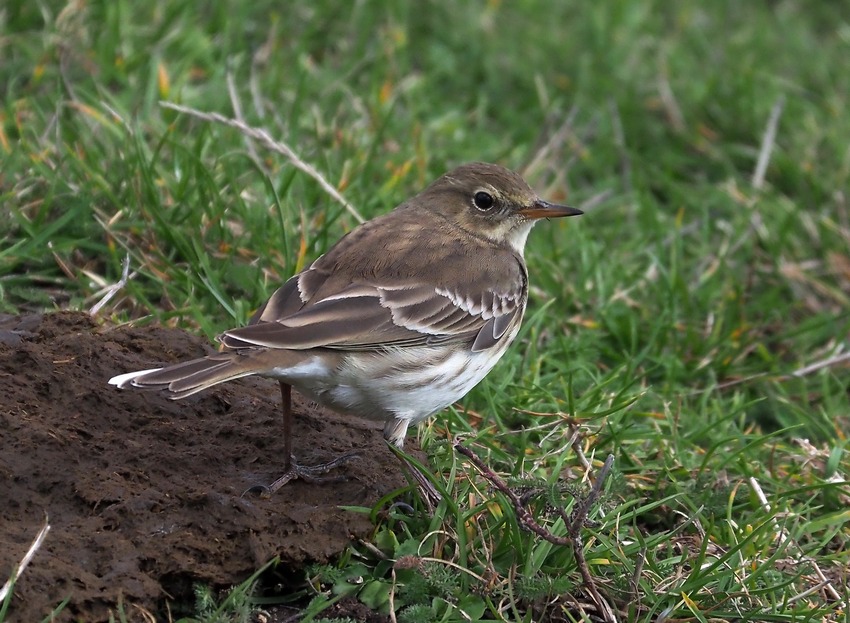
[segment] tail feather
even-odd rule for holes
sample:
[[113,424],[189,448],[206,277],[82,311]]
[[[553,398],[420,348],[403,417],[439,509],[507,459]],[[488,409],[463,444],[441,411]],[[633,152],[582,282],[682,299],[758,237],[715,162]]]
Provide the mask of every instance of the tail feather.
[[259,373],[263,371],[252,358],[240,356],[234,353],[223,353],[181,363],[169,367],[146,370],[118,375],[110,379],[109,384],[122,388],[130,387],[168,390],[170,399],[176,400],[187,397],[223,382]]

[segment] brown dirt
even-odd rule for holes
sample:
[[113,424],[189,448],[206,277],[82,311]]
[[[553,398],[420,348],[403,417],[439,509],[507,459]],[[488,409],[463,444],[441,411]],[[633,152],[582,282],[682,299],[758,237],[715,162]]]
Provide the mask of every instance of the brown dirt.
[[383,495],[406,484],[396,460],[384,443],[378,425],[325,411],[296,396],[295,452],[304,463],[320,462],[356,448],[365,456],[344,466],[347,482],[319,485],[293,481],[269,499],[241,493],[254,484],[271,482],[280,468],[283,443],[278,433],[279,395],[276,382],[247,378],[174,403],[158,393],[115,389],[105,383],[114,374],[200,356],[212,351],[207,341],[176,330],[160,328],[99,327],[86,314],[65,312],[41,316],[0,317],[0,584],[23,555],[47,514],[52,528],[46,541],[15,586],[11,620],[39,620],[67,596],[71,600],[60,619],[105,620],[120,598],[127,613],[133,613],[132,603],[162,615],[166,600],[190,600],[194,581],[225,587],[240,582],[272,557],[280,555],[283,569],[296,569],[311,561],[327,561],[343,550],[352,537],[368,535],[373,526],[366,515],[339,509],[340,505],[372,506]]

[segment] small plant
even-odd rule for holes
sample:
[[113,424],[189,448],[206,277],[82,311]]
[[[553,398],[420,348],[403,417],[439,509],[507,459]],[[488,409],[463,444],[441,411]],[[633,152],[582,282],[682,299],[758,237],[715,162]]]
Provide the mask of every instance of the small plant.
[[195,616],[181,619],[176,623],[251,623],[253,614],[259,609],[254,595],[258,585],[259,577],[267,570],[278,563],[278,559],[273,559],[254,573],[241,584],[231,588],[219,595],[209,586],[198,584],[194,585],[195,601]]

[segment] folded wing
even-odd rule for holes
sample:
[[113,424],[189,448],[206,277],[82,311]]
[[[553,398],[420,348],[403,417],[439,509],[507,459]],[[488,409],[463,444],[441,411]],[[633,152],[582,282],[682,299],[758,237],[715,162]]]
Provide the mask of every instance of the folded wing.
[[301,350],[313,348],[325,348],[341,350],[373,350],[467,341],[474,351],[485,350],[497,344],[513,324],[521,320],[525,299],[525,280],[509,280],[512,286],[501,290],[478,288],[476,282],[465,290],[444,288],[424,283],[354,283],[332,293],[309,297],[324,288],[309,287],[318,277],[309,270],[292,278],[273,295],[248,326],[228,331],[218,338],[229,348],[253,347]]

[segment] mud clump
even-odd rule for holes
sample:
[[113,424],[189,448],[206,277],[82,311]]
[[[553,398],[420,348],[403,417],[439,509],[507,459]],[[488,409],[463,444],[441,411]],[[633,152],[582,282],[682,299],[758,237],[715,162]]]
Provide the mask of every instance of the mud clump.
[[71,599],[59,619],[106,620],[120,600],[128,613],[134,604],[155,613],[164,613],[165,600],[190,601],[193,582],[223,587],[239,583],[271,558],[280,556],[283,569],[296,569],[308,562],[331,560],[353,538],[367,536],[373,528],[367,515],[339,509],[343,506],[372,506],[383,495],[406,484],[397,461],[383,441],[379,425],[326,411],[295,394],[294,447],[301,463],[318,463],[356,449],[363,456],[341,468],[348,480],[320,485],[294,481],[269,498],[242,494],[253,485],[270,482],[281,472],[283,448],[277,383],[264,379],[242,379],[175,403],[157,392],[119,390],[105,383],[113,375],[213,353],[207,341],[176,329],[99,326],[85,313],[60,313],[0,319],[0,585],[23,555],[48,514],[51,528],[46,541],[15,586],[11,612],[12,620],[40,620],[66,597]]

